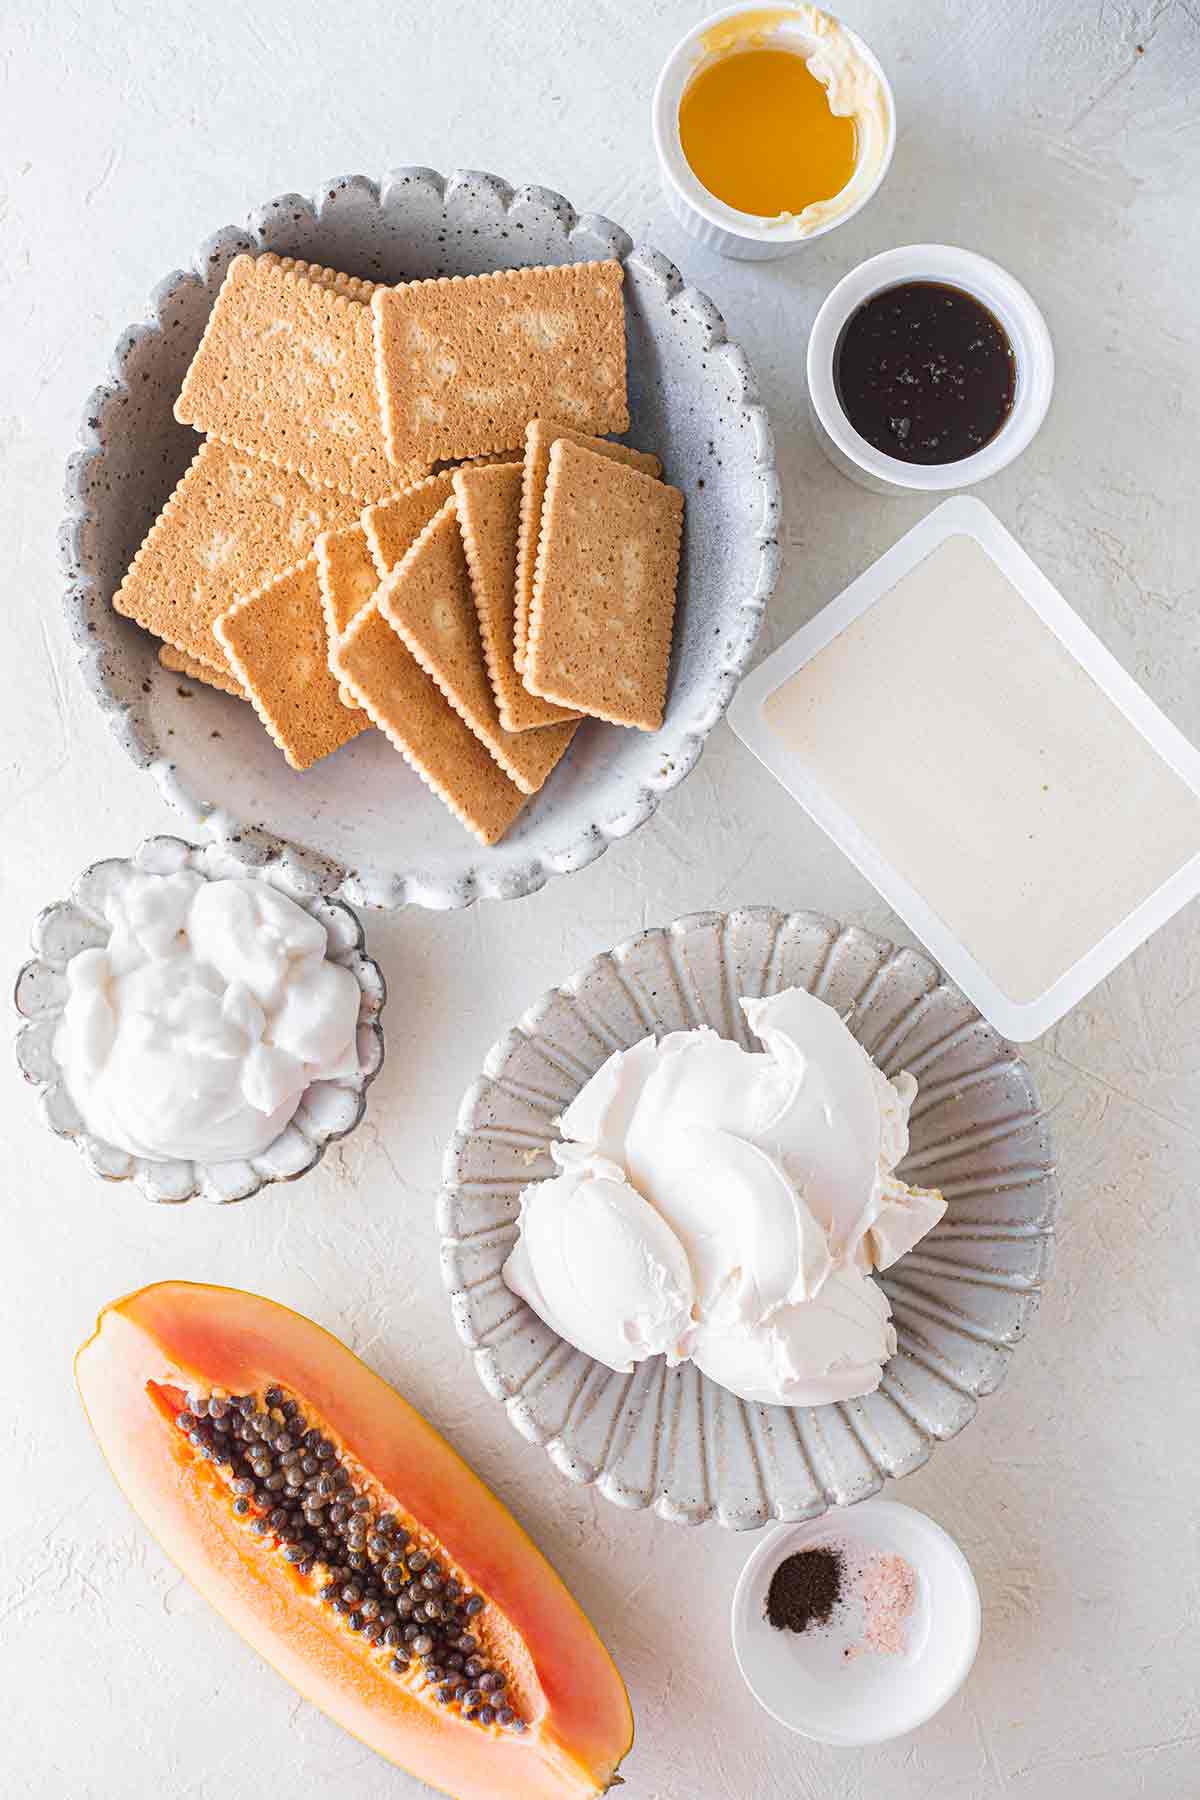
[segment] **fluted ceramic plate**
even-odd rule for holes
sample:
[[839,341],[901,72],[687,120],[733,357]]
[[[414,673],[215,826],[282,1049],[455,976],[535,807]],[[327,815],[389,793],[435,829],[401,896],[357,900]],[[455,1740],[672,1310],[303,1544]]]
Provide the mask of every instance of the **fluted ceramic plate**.
[[[16,1038],[17,1061],[27,1081],[37,1090],[45,1123],[57,1135],[74,1142],[95,1174],[109,1181],[132,1180],[149,1201],[179,1203],[200,1196],[220,1205],[246,1199],[271,1183],[299,1179],[321,1159],[329,1145],[348,1136],[363,1118],[367,1090],[383,1064],[384,1044],[381,1015],[387,992],[381,970],[366,953],[362,925],[347,905],[330,897],[306,895],[290,888],[277,869],[248,869],[216,843],[197,848],[177,838],[163,836],[146,839],[131,858],[112,858],[93,864],[78,877],[67,900],[51,904],[39,914],[31,934],[35,956],[17,973],[14,1008],[23,1021]],[[274,1141],[253,1157],[211,1162],[149,1159],[103,1140],[89,1130],[68,1090],[58,1058],[56,1040],[68,994],[66,965],[84,949],[106,946],[111,933],[105,903],[130,872],[170,876],[183,869],[214,881],[236,876],[263,880],[282,890],[324,927],[328,959],[353,975],[360,993],[357,1033],[358,1069],[354,1075],[310,1082],[290,1120]]]
[[[495,1047],[465,1098],[446,1156],[440,1210],[443,1272],[458,1332],[471,1349],[479,1377],[515,1426],[573,1480],[597,1485],[610,1500],[686,1524],[712,1519],[735,1530],[815,1516],[831,1505],[850,1505],[926,1462],[936,1444],[957,1434],[1003,1379],[1014,1347],[1029,1327],[1049,1265],[1057,1198],[1049,1133],[1028,1066],[925,955],[817,915],[750,908],[690,916],[624,943],[542,998]],[[899,1346],[875,1395],[815,1409],[764,1407],[741,1400],[686,1363],[671,1370],[660,1356],[618,1375],[564,1342],[504,1285],[500,1269],[515,1239],[521,1188],[554,1173],[549,1151],[562,1110],[609,1055],[648,1035],[703,1025],[756,1049],[736,1001],[797,986],[809,989],[843,1013],[852,1032],[889,1076],[907,1068],[919,1081],[903,1178],[943,1190],[949,1209],[935,1230],[880,1278],[893,1309]]]
[[[289,880],[366,905],[455,907],[482,896],[515,897],[588,863],[651,816],[661,795],[689,773],[745,669],[777,568],[778,489],[769,427],[745,356],[727,337],[718,310],[664,258],[597,214],[579,214],[560,196],[540,187],[515,188],[488,174],[405,169],[379,183],[357,175],[329,182],[312,200],[288,194],[255,211],[244,228],[225,228],[200,248],[194,269],[169,274],[152,296],[146,322],[130,327],[118,342],[107,381],[87,401],[79,450],[68,465],[62,555],[69,583],[65,607],[86,682],[133,762],[149,770],[195,831],[222,839],[250,861],[285,859]],[[173,420],[172,406],[228,264],[239,253],[265,248],[383,282],[614,256],[624,264],[632,443],[661,455],[667,475],[687,496],[678,611],[665,723],[653,735],[588,721],[547,783],[500,845],[483,849],[432,795],[376,731],[365,733],[303,776],[290,769],[247,705],[163,670],[154,640],[111,609],[111,598],[142,538],[196,450],[197,435]]]

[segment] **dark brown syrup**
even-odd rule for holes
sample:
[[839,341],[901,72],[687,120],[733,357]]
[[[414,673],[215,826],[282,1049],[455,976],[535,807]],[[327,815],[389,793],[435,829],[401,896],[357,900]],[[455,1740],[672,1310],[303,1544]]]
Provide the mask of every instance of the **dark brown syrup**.
[[833,372],[837,395],[850,425],[876,449],[908,463],[945,464],[970,456],[995,437],[1012,411],[1016,370],[1012,346],[1003,326],[978,299],[957,287],[916,280],[886,289],[870,298],[849,317],[835,346]]

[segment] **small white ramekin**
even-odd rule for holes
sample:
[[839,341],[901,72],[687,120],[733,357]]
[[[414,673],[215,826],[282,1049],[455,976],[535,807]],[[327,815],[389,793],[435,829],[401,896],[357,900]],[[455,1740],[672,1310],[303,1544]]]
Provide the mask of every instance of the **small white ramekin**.
[[890,166],[896,139],[895,108],[891,85],[873,52],[849,27],[829,13],[881,83],[887,115],[885,148],[878,172],[845,212],[810,230],[800,230],[795,220],[764,218],[740,211],[719,200],[700,183],[682,151],[678,110],[686,87],[708,54],[705,41],[714,28],[745,13],[755,15],[755,26],[765,40],[793,50],[813,41],[804,28],[804,8],[784,4],[767,7],[742,4],[725,8],[695,26],[675,46],[658,79],[652,104],[652,127],[664,195],[675,218],[698,241],[722,255],[743,260],[772,260],[789,254],[851,219],[877,192]]
[[[1000,266],[976,253],[945,245],[910,245],[887,251],[858,265],[833,288],[817,315],[807,345],[807,380],[810,416],[820,445],[833,465],[856,483],[877,493],[934,492],[965,489],[1000,471],[1028,446],[1046,416],[1054,386],[1054,352],[1046,322],[1029,292]],[[841,332],[852,314],[875,294],[904,282],[925,280],[961,288],[981,301],[1002,324],[1012,345],[1017,368],[1011,414],[995,437],[971,455],[950,463],[927,465],[908,463],[876,449],[851,426],[836,393],[833,361]]]

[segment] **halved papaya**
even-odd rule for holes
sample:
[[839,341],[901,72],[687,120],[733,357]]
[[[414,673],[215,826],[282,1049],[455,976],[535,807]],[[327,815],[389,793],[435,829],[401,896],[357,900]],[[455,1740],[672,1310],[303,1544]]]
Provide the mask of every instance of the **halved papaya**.
[[75,1363],[85,1409],[117,1482],[169,1556],[236,1630],[305,1696],[372,1749],[460,1800],[573,1800],[606,1792],[633,1738],[632,1717],[624,1685],[602,1643],[558,1576],[502,1504],[423,1417],[334,1337],[306,1318],[257,1295],[226,1288],[169,1281],[142,1289],[106,1307]]

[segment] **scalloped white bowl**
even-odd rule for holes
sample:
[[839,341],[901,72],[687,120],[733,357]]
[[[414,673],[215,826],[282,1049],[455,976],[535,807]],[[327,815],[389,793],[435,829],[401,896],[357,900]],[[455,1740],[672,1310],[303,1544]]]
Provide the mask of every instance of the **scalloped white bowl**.
[[[387,995],[382,972],[365,952],[362,926],[348,906],[335,899],[298,893],[277,869],[250,869],[219,845],[196,847],[170,836],[145,839],[131,858],[110,858],[87,867],[74,883],[69,900],[46,906],[36,920],[32,936],[36,956],[20,969],[14,989],[14,1007],[24,1021],[16,1037],[17,1061],[27,1081],[38,1090],[44,1121],[54,1133],[75,1143],[96,1175],[111,1181],[132,1180],[149,1201],[176,1203],[199,1196],[220,1204],[246,1199],[271,1183],[299,1178],[320,1160],[329,1144],[348,1136],[364,1115],[367,1089],[383,1065],[384,1042],[380,1015]],[[295,1113],[280,1135],[257,1156],[208,1164],[187,1160],[157,1161],[132,1154],[89,1133],[64,1082],[55,1049],[55,1037],[66,997],[65,966],[82,949],[107,943],[110,931],[102,906],[116,871],[130,868],[164,875],[185,867],[211,880],[226,878],[261,879],[282,890],[326,928],[327,957],[352,973],[360,989],[357,1041],[359,1069],[354,1077],[310,1083]]]
[[[540,187],[513,188],[493,175],[464,171],[447,178],[419,168],[398,170],[380,184],[358,175],[328,182],[313,200],[286,194],[254,212],[245,228],[224,228],[201,249],[194,271],[172,273],[154,291],[147,323],[128,328],[116,346],[109,378],[87,401],[79,450],[68,464],[61,555],[69,581],[65,607],[85,679],[131,759],[152,774],[195,831],[222,840],[247,861],[285,860],[290,882],[366,905],[450,907],[533,892],[553,875],[584,866],[651,816],[661,795],[688,774],[746,667],[776,572],[779,499],[769,427],[746,358],[726,337],[720,313],[667,260],[597,214],[578,215],[562,197]],[[195,451],[197,436],[173,420],[172,405],[228,264],[237,253],[267,249],[385,281],[613,256],[624,263],[632,443],[657,452],[688,500],[666,722],[656,734],[585,723],[563,761],[500,845],[483,850],[437,801],[376,731],[366,733],[303,776],[291,771],[247,705],[162,670],[154,640],[111,610],[111,598],[136,548]]]
[[[543,1447],[557,1469],[627,1507],[651,1507],[666,1520],[744,1529],[816,1516],[830,1506],[852,1504],[926,1462],[936,1442],[955,1436],[1004,1377],[1013,1347],[1029,1327],[1049,1265],[1057,1195],[1049,1134],[1028,1066],[925,955],[815,914],[750,908],[692,915],[628,941],[544,996],[494,1048],[462,1103],[456,1132],[446,1152],[439,1209],[443,1275],[459,1335],[471,1348],[479,1378],[523,1435]],[[521,1189],[554,1173],[549,1153],[561,1112],[609,1054],[647,1035],[704,1025],[755,1048],[736,998],[772,993],[802,985],[835,1006],[885,1073],[909,1069],[919,1082],[903,1176],[941,1189],[950,1204],[937,1228],[880,1278],[893,1310],[899,1345],[875,1395],[812,1409],[758,1406],[741,1400],[686,1363],[670,1370],[660,1356],[618,1375],[563,1341],[505,1286],[500,1269],[515,1239]]]

